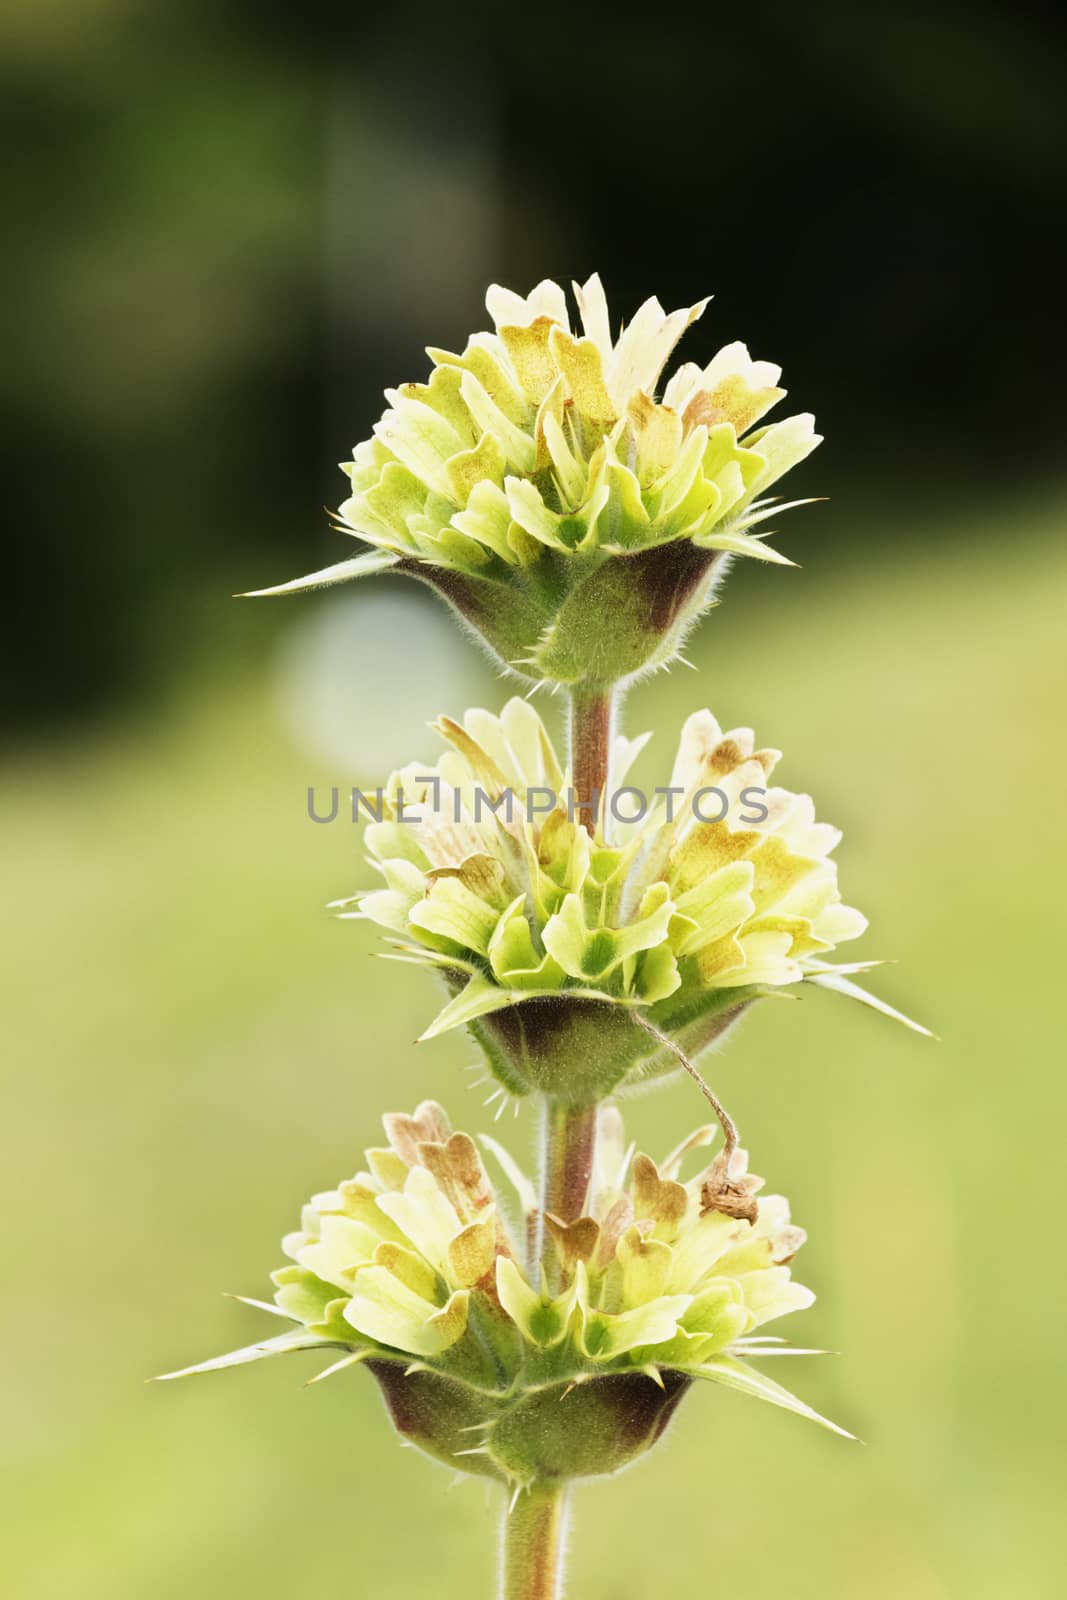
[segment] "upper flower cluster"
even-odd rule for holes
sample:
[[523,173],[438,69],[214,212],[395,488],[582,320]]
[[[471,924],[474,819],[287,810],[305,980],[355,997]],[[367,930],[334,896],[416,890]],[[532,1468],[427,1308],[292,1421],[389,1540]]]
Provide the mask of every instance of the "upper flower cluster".
[[[749,1366],[746,1359],[776,1353],[783,1342],[754,1334],[770,1320],[811,1305],[814,1295],[791,1279],[789,1263],[804,1240],[781,1196],[755,1198],[763,1181],[746,1175],[744,1153],[735,1150],[728,1173],[722,1153],[687,1183],[679,1175],[688,1152],[711,1144],[716,1130],[701,1127],[660,1164],[625,1147],[621,1117],[610,1107],[601,1108],[598,1159],[586,1213],[568,1225],[537,1210],[532,1185],[495,1141],[487,1141],[516,1190],[518,1206],[508,1206],[489,1179],[473,1139],[452,1130],[441,1107],[427,1101],[411,1116],[386,1116],[387,1145],[365,1151],[366,1168],[304,1207],[300,1230],[283,1241],[293,1264],[274,1273],[276,1307],[298,1330],[205,1367],[296,1349],[342,1349],[340,1365],[369,1360],[394,1409],[422,1445],[460,1467],[523,1480],[552,1474],[534,1453],[554,1448],[545,1438],[545,1417],[566,1419],[568,1476],[583,1454],[574,1426],[576,1408],[613,1418],[619,1398],[638,1395],[657,1420],[692,1376],[713,1379],[813,1417],[811,1410]],[[547,1274],[531,1273],[526,1263],[539,1227],[549,1230],[552,1243]],[[617,1467],[617,1437],[611,1435],[602,1471]],[[588,1395],[560,1412],[560,1400],[588,1385]],[[614,1377],[632,1380],[626,1388],[597,1382]],[[649,1443],[639,1429],[631,1447]]]
[[[836,945],[859,936],[867,925],[861,913],[841,903],[832,853],[841,833],[816,819],[811,798],[767,784],[780,752],[757,748],[750,728],[724,732],[708,710],[685,722],[669,785],[649,795],[619,789],[643,740],[616,739],[607,794],[590,833],[544,724],[528,702],[513,698],[498,718],[480,709],[435,725],[452,747],[435,767],[415,766],[393,775],[380,798],[381,819],[367,824],[364,843],[386,886],[336,903],[340,915],[368,918],[394,931],[399,955],[439,968],[454,995],[424,1037],[464,1023],[473,1027],[505,1085],[519,1093],[534,1087],[576,1100],[605,1093],[626,1076],[673,1069],[678,1061],[631,1021],[637,1011],[694,1056],[757,995],[808,981],[855,989],[825,958]],[[627,808],[647,810],[640,820],[616,820]],[[574,1034],[588,1020],[584,1043]]]
[[[347,465],[353,491],[338,512],[339,527],[376,547],[367,554],[263,593],[293,592],[392,568],[421,578],[440,590],[479,631],[504,664],[524,675],[564,682],[617,681],[673,655],[686,625],[703,607],[726,554],[784,562],[764,541],[763,524],[775,509],[766,492],[820,442],[809,413],[757,427],[783,394],[778,366],[752,359],[740,342],[723,347],[706,366],[681,364],[659,392],[663,370],[682,334],[702,313],[708,301],[667,314],[653,297],[614,340],[603,288],[595,275],[575,292],[582,327],[573,329],[563,289],[546,279],[526,298],[494,285],[486,298],[496,332],[474,334],[461,355],[433,348],[430,380],[387,391],[389,408]],[[589,647],[599,617],[607,632]]]

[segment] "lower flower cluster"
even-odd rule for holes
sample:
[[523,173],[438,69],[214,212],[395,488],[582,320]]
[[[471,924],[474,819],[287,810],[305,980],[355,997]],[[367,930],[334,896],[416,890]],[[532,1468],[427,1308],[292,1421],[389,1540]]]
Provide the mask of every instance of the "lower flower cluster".
[[813,1293],[793,1280],[789,1263],[804,1240],[782,1196],[756,1197],[762,1181],[746,1174],[744,1151],[720,1151],[698,1176],[682,1182],[680,1169],[691,1152],[711,1146],[716,1128],[701,1127],[660,1164],[625,1146],[622,1118],[613,1106],[600,1107],[597,1163],[584,1215],[569,1223],[539,1210],[531,1183],[495,1140],[483,1140],[516,1195],[509,1206],[491,1183],[475,1141],[451,1128],[441,1107],[426,1101],[411,1115],[386,1116],[387,1146],[366,1150],[366,1168],[305,1206],[300,1229],[283,1240],[290,1264],[274,1272],[274,1312],[295,1324],[291,1332],[186,1371],[206,1370],[305,1348],[342,1352],[319,1377],[365,1362],[379,1381],[398,1429],[430,1454],[460,1469],[521,1483],[614,1471],[653,1444],[693,1378],[716,1380],[822,1422],[826,1421],[748,1363],[762,1356],[800,1352],[755,1331],[773,1319],[811,1305]]

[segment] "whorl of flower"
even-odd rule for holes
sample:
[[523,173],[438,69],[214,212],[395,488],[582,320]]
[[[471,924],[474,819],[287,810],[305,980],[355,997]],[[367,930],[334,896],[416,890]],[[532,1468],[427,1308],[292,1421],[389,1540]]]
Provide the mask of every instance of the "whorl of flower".
[[[679,1181],[687,1153],[712,1143],[716,1129],[700,1128],[659,1165],[625,1147],[621,1117],[613,1107],[601,1107],[598,1161],[585,1216],[568,1225],[537,1212],[532,1186],[503,1149],[486,1139],[518,1196],[513,1225],[470,1136],[452,1131],[443,1109],[427,1101],[411,1116],[386,1116],[387,1146],[366,1151],[366,1169],[305,1206],[300,1229],[282,1242],[292,1264],[274,1273],[275,1311],[296,1325],[294,1331],[187,1371],[202,1371],[304,1348],[342,1352],[320,1377],[363,1361],[380,1381],[397,1426],[431,1454],[463,1470],[519,1482],[613,1471],[654,1442],[691,1378],[701,1377],[733,1387],[824,1423],[823,1418],[749,1365],[749,1360],[793,1350],[756,1331],[775,1318],[811,1305],[814,1295],[791,1279],[789,1263],[804,1240],[781,1196],[754,1198],[763,1181],[746,1175],[744,1151],[734,1151],[728,1174],[722,1152],[697,1178]],[[526,1263],[540,1226],[549,1230],[554,1247],[548,1272],[532,1278]]]
[[[860,936],[867,924],[861,913],[841,903],[832,853],[840,831],[816,820],[811,799],[767,784],[780,752],[757,748],[751,729],[724,732],[708,710],[685,722],[668,789],[651,796],[619,788],[644,740],[618,739],[594,837],[570,795],[570,781],[539,716],[527,702],[513,698],[498,717],[472,709],[460,724],[443,717],[435,726],[452,747],[435,767],[415,766],[393,775],[380,797],[380,817],[365,830],[365,844],[386,886],[336,903],[340,915],[367,918],[391,930],[396,956],[439,968],[454,996],[423,1037],[466,1023],[485,1047],[496,1073],[513,1093],[537,1089],[574,1101],[597,1098],[622,1081],[678,1068],[678,1059],[632,1020],[636,1011],[694,1056],[756,997],[809,981],[867,998],[842,975],[876,963],[831,967],[825,957],[836,945]],[[642,821],[618,821],[609,813],[637,809],[643,799],[651,802]]]
[[764,541],[766,519],[781,509],[766,492],[820,442],[808,413],[757,426],[783,395],[777,365],[753,360],[741,342],[723,347],[705,367],[679,365],[656,399],[665,365],[684,331],[701,315],[708,301],[669,314],[650,298],[614,341],[602,284],[596,275],[575,291],[582,329],[572,329],[563,288],[546,279],[526,299],[494,284],[486,297],[496,332],[473,334],[462,354],[430,348],[433,369],[428,383],[408,383],[386,393],[390,408],[345,466],[353,491],[338,512],[340,528],[374,546],[370,552],[261,594],[296,592],[390,569],[414,575],[436,588],[470,621],[502,663],[527,677],[563,682],[616,681],[670,658],[732,554],[790,564]]

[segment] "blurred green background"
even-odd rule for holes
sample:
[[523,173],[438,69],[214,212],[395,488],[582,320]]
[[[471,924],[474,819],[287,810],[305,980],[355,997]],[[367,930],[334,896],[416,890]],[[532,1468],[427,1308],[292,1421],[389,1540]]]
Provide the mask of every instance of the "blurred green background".
[[[355,1166],[382,1110],[438,1095],[466,1126],[489,1127],[461,1043],[411,1044],[436,1003],[422,975],[372,959],[373,933],[328,919],[323,903],[365,881],[354,828],[307,821],[306,786],[373,782],[400,757],[435,751],[427,719],[508,693],[432,605],[397,582],[272,605],[233,605],[229,590],[286,577],[344,553],[317,508],[340,498],[336,462],[376,419],[383,384],[423,373],[420,349],[481,325],[483,285],[603,271],[616,307],[717,293],[689,355],[739,336],[784,365],[795,405],[814,407],[829,438],[799,486],[834,498],[791,519],[782,542],[801,570],[738,570],[690,651],[695,666],[632,693],[627,728],[654,727],[661,760],[697,703],[786,749],[783,778],[844,828],[842,886],[873,920],[862,950],[898,959],[872,985],[940,1033],[936,1046],[828,995],[756,1010],[714,1069],[755,1157],[811,1234],[799,1275],[820,1294],[802,1336],[842,1354],[789,1368],[794,1388],[867,1441],[858,1448],[724,1391],[700,1390],[684,1406],[668,1444],[621,1479],[578,1492],[570,1592],[584,1600],[702,1591],[923,1600],[1058,1595],[1063,1565],[1062,1447],[1067,1391],[1054,1312],[1064,1089],[1061,1011],[1066,553],[1055,394],[1066,113],[1059,26],[1036,9],[895,10],[890,20],[787,10],[609,31],[545,7],[498,35],[470,19],[362,24],[329,10],[283,27],[236,3],[165,11],[130,0],[9,7],[1,31],[5,132],[16,162],[1,299],[10,322],[0,385],[18,602],[4,635],[7,749],[0,776],[7,1194],[3,1463],[4,1577],[19,1600],[277,1597],[355,1586],[385,1599],[490,1592],[493,1550],[485,1493],[396,1448],[371,1381],[357,1372],[305,1393],[300,1359],[153,1389],[144,1377],[254,1339],[264,1324],[223,1292],[260,1295],[303,1198]],[[632,1102],[636,1133],[657,1154],[702,1115],[691,1086]],[[533,1136],[526,1112],[503,1135],[525,1157]]]

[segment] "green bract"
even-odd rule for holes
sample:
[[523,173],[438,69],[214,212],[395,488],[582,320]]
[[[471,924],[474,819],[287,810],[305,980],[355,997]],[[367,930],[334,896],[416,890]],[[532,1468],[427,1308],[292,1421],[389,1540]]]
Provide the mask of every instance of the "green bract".
[[[821,1422],[826,1420],[748,1364],[756,1358],[796,1351],[755,1331],[779,1316],[810,1306],[815,1296],[792,1280],[788,1263],[805,1239],[779,1195],[755,1200],[762,1181],[745,1175],[744,1152],[718,1156],[700,1175],[683,1184],[678,1176],[686,1154],[713,1142],[714,1128],[700,1128],[661,1164],[625,1149],[621,1117],[613,1107],[601,1107],[598,1158],[586,1214],[569,1224],[537,1211],[532,1187],[505,1152],[488,1139],[517,1195],[510,1209],[491,1184],[472,1138],[452,1131],[441,1107],[427,1101],[411,1116],[385,1117],[388,1146],[366,1151],[366,1169],[305,1206],[300,1230],[283,1241],[292,1264],[275,1273],[275,1309],[295,1331],[188,1370],[201,1371],[306,1348],[340,1353],[321,1376],[363,1361],[379,1380],[397,1428],[431,1455],[461,1470],[524,1484],[613,1472],[654,1444],[691,1380],[699,1377],[734,1387]],[[552,1234],[547,1268],[530,1275],[541,1228]]]
[[431,379],[386,392],[391,407],[345,467],[353,489],[337,515],[341,530],[373,545],[372,551],[260,594],[296,592],[390,570],[420,578],[441,593],[478,632],[500,662],[525,677],[568,684],[620,681],[673,657],[688,626],[710,602],[714,583],[735,553],[787,564],[764,540],[766,518],[785,508],[766,498],[769,489],[820,442],[808,413],[756,426],[786,391],[778,387],[779,367],[751,359],[743,343],[728,344],[705,366],[681,364],[656,400],[663,369],[681,335],[701,315],[707,302],[668,314],[650,298],[614,342],[601,280],[595,276],[575,291],[582,331],[573,332],[563,289],[545,280],[526,299],[494,285],[486,298],[497,332],[474,334],[462,355],[431,348]]
[[[826,954],[865,931],[865,917],[841,902],[832,852],[841,834],[816,818],[810,797],[767,784],[780,752],[757,748],[749,728],[724,733],[708,710],[687,720],[668,784],[659,793],[620,788],[643,741],[616,740],[609,783],[592,837],[571,794],[570,780],[536,711],[514,698],[498,717],[473,709],[460,724],[443,717],[435,726],[452,746],[435,767],[414,766],[394,775],[376,801],[382,820],[368,823],[364,843],[386,886],[336,903],[340,915],[368,918],[392,930],[395,955],[437,968],[454,996],[424,1034],[425,1039],[465,1023],[482,1044],[498,1077],[511,1092],[541,1091],[567,1103],[587,1103],[618,1086],[678,1068],[677,1056],[636,1020],[638,1016],[695,1057],[760,995],[791,990],[804,981],[845,990],[887,1011],[842,975],[876,963],[829,966]],[[617,820],[647,806],[641,821]]]

